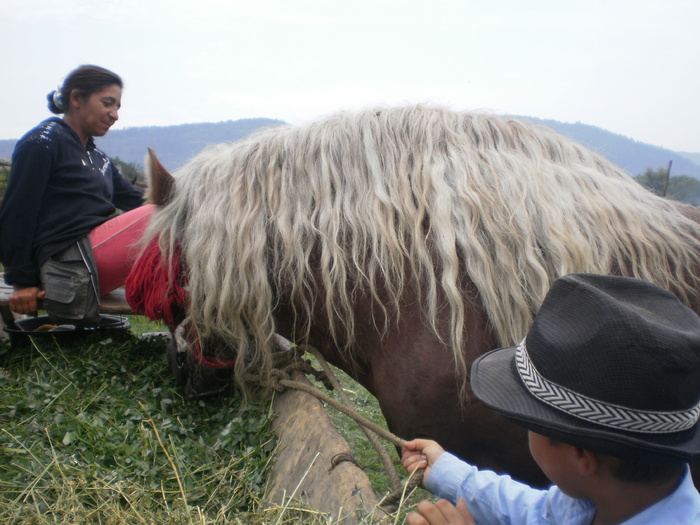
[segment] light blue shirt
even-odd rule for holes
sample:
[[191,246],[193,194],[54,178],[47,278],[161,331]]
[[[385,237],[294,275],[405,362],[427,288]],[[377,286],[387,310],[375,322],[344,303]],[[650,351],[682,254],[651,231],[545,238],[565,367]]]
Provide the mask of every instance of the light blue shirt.
[[[555,486],[547,490],[538,490],[513,480],[508,476],[501,476],[486,470],[481,471],[445,451],[431,468],[425,484],[426,489],[437,496],[455,503],[464,497],[477,525],[530,525],[545,524],[590,525],[595,515],[595,508],[592,502],[568,497]],[[678,486],[670,495],[626,521],[622,525],[645,525],[700,524],[700,495],[694,486],[689,470],[687,467]]]

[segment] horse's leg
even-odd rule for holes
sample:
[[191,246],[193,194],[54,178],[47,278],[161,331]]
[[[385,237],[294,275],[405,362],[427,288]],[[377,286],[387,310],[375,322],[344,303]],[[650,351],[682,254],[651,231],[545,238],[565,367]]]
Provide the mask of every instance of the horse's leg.
[[[455,375],[454,361],[451,352],[424,323],[417,309],[405,309],[398,329],[394,330],[381,342],[358,342],[358,352],[362,353],[362,348],[382,348],[371,356],[364,355],[371,363],[359,380],[377,397],[390,430],[404,439],[427,438],[436,440],[447,450],[477,466],[508,474],[517,479],[539,486],[545,486],[549,483],[530,456],[525,430],[490,410],[468,393],[469,398],[459,405],[459,385]],[[486,331],[484,319],[471,315],[465,351],[469,363],[495,345]]]

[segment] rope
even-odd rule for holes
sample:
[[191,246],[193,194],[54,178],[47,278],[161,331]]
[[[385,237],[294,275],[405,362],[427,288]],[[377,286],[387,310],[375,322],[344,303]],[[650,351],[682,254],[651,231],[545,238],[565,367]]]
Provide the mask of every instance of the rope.
[[380,505],[392,513],[398,510],[405,499],[406,495],[411,493],[413,489],[422,484],[423,476],[425,469],[423,468],[415,471],[408,479],[404,487],[389,494],[381,501]]
[[[286,354],[277,361],[287,360],[287,364],[281,368],[273,368],[269,378],[265,379],[257,375],[249,375],[246,380],[281,392],[288,388],[299,390],[313,396],[349,417],[359,424],[378,453],[390,480],[393,491],[383,498],[379,505],[390,513],[397,511],[406,495],[422,483],[424,469],[414,472],[403,486],[390,458],[376,436],[381,436],[401,449],[406,441],[362,416],[350,400],[324,358],[316,348],[310,345],[295,346],[291,356],[285,352],[278,352],[274,355]],[[291,373],[297,370],[307,374],[311,373],[330,390],[335,390],[344,402],[339,401],[309,384],[291,379]],[[319,372],[312,367],[309,361],[300,359],[305,350],[315,357],[323,368],[323,372]]]
[[[316,348],[310,345],[291,346],[283,351],[273,353],[273,367],[268,377],[257,374],[248,374],[245,378],[245,382],[273,389],[281,393],[288,388],[304,392],[335,408],[358,423],[377,452],[390,479],[392,491],[379,503],[388,513],[396,512],[407,494],[423,481],[423,469],[411,474],[404,487],[383,445],[378,441],[377,436],[382,437],[399,448],[403,447],[405,441],[381,426],[360,415],[340,384],[326,360]],[[312,375],[329,390],[335,390],[343,402],[341,402],[309,384],[291,379],[291,373],[298,371],[308,375]],[[186,319],[174,332],[178,353],[187,351],[190,347],[185,326],[190,319]],[[304,352],[308,352],[316,358],[323,370],[319,371],[314,368],[309,360],[302,359]]]
[[[377,438],[377,434],[363,424],[359,425],[377,452],[390,479],[390,485],[394,491],[398,491],[402,485],[399,477],[394,468],[391,459],[382,445]],[[316,348],[310,345],[305,345],[306,350],[310,353],[317,359],[326,375],[329,379],[334,389],[347,407],[357,413],[357,409],[345,392],[324,358]],[[396,445],[401,447],[404,441]]]

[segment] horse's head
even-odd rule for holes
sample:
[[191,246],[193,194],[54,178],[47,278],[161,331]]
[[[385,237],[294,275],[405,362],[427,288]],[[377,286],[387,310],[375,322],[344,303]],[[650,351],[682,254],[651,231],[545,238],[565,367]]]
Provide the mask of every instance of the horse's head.
[[[187,269],[180,257],[179,246],[168,256],[162,253],[158,240],[154,236],[144,248],[127,281],[127,298],[135,311],[144,314],[151,319],[163,321],[170,329],[173,336],[167,347],[167,358],[176,381],[190,398],[199,399],[222,393],[228,389],[232,381],[230,369],[235,365],[233,361],[206,357],[202,352],[202,344],[192,326],[185,321],[187,317],[188,299],[186,275]],[[161,209],[173,200],[175,189],[175,179],[159,161],[153,149],[149,148],[145,161],[148,184],[147,201]],[[224,345],[218,342],[214,345]]]

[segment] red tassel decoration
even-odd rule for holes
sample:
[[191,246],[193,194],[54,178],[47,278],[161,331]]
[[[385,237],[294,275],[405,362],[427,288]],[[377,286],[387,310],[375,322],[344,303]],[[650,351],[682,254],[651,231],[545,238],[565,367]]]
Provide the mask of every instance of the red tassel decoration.
[[[125,284],[126,299],[134,313],[144,315],[152,320],[163,320],[173,332],[177,326],[184,321],[189,295],[186,289],[186,279],[185,268],[181,260],[181,249],[176,245],[170,267],[167,266],[157,240],[153,239],[134,264]],[[216,369],[233,368],[236,360],[204,355],[195,328],[191,326],[192,330],[187,329],[187,337],[191,354],[201,365]],[[173,275],[175,281],[170,281]]]
[[[172,329],[182,322],[189,297],[186,288],[185,268],[181,261],[181,251],[176,245],[171,266],[168,266],[158,245],[158,239],[153,239],[134,264],[125,284],[126,300],[134,312],[145,316],[152,320],[162,320]],[[171,281],[171,276],[175,276],[175,280]]]

